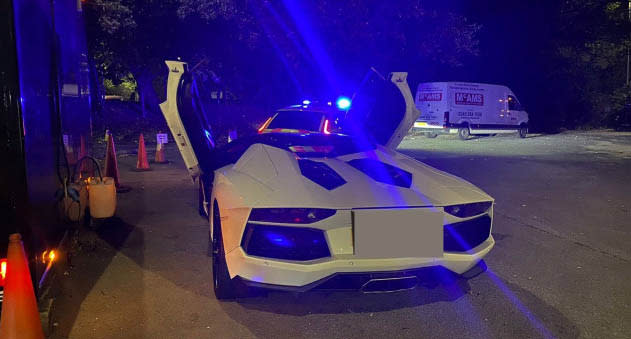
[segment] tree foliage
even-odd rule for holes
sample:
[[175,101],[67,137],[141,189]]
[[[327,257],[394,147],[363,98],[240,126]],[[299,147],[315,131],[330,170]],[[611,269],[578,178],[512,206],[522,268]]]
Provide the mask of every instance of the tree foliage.
[[560,11],[560,25],[556,51],[557,61],[556,66],[551,73],[553,78],[562,79],[567,88],[563,93],[578,105],[566,107],[564,125],[570,126],[591,125],[597,126],[606,124],[621,111],[628,100],[631,88],[626,84],[627,53],[630,46],[631,25],[626,1],[577,0],[563,2]]
[[[179,57],[193,65],[202,78],[213,80],[209,87],[218,82],[238,99],[270,106],[297,100],[300,95],[330,95],[330,75],[344,80],[342,87],[359,80],[368,67],[376,66],[385,71],[415,67],[459,67],[470,57],[478,55],[476,35],[479,25],[470,22],[461,14],[439,7],[434,8],[415,0],[388,2],[369,0],[336,1],[242,0],[89,0],[86,4],[91,50],[103,77],[121,80],[129,71],[137,81],[141,98],[154,108],[161,93],[155,93],[153,83],[165,83],[164,59]],[[296,6],[304,10],[297,13]]]

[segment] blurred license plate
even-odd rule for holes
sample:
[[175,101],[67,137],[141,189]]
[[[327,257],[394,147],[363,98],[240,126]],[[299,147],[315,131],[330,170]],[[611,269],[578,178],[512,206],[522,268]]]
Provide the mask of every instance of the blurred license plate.
[[361,258],[393,258],[416,257],[443,257],[443,214],[430,208],[409,208],[407,209],[363,209],[353,210],[353,227],[355,255]]
[[428,125],[427,122],[415,122],[414,125],[414,127],[426,127]]

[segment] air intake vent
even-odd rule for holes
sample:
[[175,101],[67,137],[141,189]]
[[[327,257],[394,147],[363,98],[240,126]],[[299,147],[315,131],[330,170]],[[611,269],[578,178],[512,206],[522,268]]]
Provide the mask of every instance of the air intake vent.
[[491,218],[488,216],[482,216],[473,219],[457,223],[449,224],[444,226],[444,251],[449,252],[461,252],[468,251],[483,243],[490,236],[491,226]]
[[411,188],[412,178],[412,174],[406,171],[391,165],[372,159],[355,159],[347,162],[349,165],[369,176],[376,181],[388,184],[407,188]]
[[332,190],[347,183],[340,175],[327,165],[324,163],[301,158],[298,162],[302,175],[319,185],[329,190]]

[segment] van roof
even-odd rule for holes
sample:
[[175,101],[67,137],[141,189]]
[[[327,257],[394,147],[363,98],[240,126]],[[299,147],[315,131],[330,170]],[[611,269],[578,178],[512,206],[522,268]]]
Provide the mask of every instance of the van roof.
[[483,83],[464,82],[460,81],[451,81],[447,82],[423,82],[419,84],[418,88],[425,87],[428,85],[443,87],[448,86],[458,86],[479,87],[493,87],[505,89],[512,92],[507,86],[503,85]]

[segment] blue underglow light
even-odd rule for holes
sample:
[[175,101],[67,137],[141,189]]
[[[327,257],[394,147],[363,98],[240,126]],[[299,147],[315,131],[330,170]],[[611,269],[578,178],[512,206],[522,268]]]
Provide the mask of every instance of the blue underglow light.
[[347,97],[342,96],[338,98],[336,102],[336,106],[341,110],[347,110],[350,108],[351,104],[351,100]]
[[303,105],[307,105],[311,104],[311,101],[309,100],[303,100],[302,103]]

